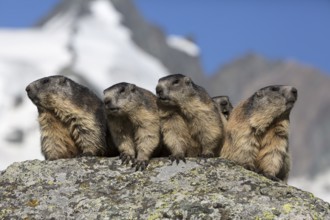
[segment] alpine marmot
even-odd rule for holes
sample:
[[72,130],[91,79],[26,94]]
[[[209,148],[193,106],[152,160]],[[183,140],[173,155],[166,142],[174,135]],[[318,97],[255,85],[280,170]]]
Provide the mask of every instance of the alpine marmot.
[[108,125],[115,145],[118,149],[120,153],[120,157],[125,164],[131,161],[138,171],[146,168],[152,155],[160,145],[160,122],[156,100],[157,100],[156,96],[149,91],[132,84],[126,83],[118,83],[104,90],[104,102],[108,121]]
[[160,113],[162,137],[164,145],[168,148],[171,154],[170,157],[172,161],[184,160],[184,157],[195,157],[199,156],[206,157],[211,157],[218,156],[223,143],[224,133],[223,123],[218,113],[217,107],[208,94],[205,89],[197,85],[188,77],[181,74],[174,74],[159,79],[158,84],[156,88],[156,92],[158,96],[158,105]]
[[288,140],[289,136],[289,115],[297,99],[297,89],[291,86],[273,85],[261,89],[254,93],[251,97],[244,101],[234,108],[229,118],[227,125],[225,143],[221,152],[221,157],[234,161],[248,169],[262,174],[268,178],[275,180],[280,180],[287,182],[290,167],[289,144]]
[[38,120],[40,125],[41,137],[41,149],[46,160],[52,160],[64,158],[71,158],[79,156],[107,156],[111,153],[110,147],[111,139],[107,130],[105,114],[102,100],[86,87],[83,86],[64,76],[56,75],[39,79],[29,84],[26,88],[28,96],[37,107],[39,115]]

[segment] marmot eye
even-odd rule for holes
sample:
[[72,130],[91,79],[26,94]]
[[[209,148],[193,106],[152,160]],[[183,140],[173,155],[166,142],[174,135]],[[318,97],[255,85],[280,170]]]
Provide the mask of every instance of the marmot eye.
[[123,94],[125,92],[125,88],[123,87],[122,87],[119,92],[121,94]]
[[42,80],[42,84],[47,84],[49,81],[49,79],[47,78]]
[[175,85],[179,83],[179,80],[177,79],[174,81],[173,81],[172,85]]
[[225,106],[229,103],[228,102],[224,100],[220,102],[220,105]]
[[271,87],[271,91],[279,91],[279,87]]

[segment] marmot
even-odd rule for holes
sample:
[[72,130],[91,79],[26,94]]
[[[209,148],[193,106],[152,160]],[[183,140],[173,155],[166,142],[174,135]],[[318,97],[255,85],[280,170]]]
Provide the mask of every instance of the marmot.
[[217,105],[220,114],[220,111],[224,117],[228,120],[230,114],[233,108],[233,107],[230,101],[228,96],[215,96],[217,97],[212,97],[212,99]]
[[26,88],[27,93],[32,102],[37,106],[39,114],[38,119],[40,125],[41,137],[41,149],[46,160],[52,160],[64,158],[71,158],[79,156],[106,156],[110,154],[110,150],[109,146],[110,142],[109,132],[107,129],[105,114],[102,100],[95,95],[92,91],[68,78],[60,75],[56,75],[39,79],[29,84]]
[[223,123],[220,118],[215,104],[204,88],[197,85],[188,77],[181,74],[174,74],[159,79],[158,84],[156,88],[156,92],[158,96],[158,105],[160,113],[162,137],[165,145],[169,150],[171,154],[170,158],[177,161],[184,160],[184,157],[195,157],[199,156],[206,157],[213,157],[218,155],[223,143],[224,133]]
[[280,180],[287,182],[290,166],[290,158],[288,150],[289,122],[289,116],[292,109],[297,98],[297,89],[290,86],[274,85],[260,89],[245,101],[241,102],[238,106],[234,108],[229,118],[227,125],[225,143],[221,152],[221,157],[234,161],[248,169],[259,173],[273,180]]
[[108,124],[115,145],[118,149],[120,153],[120,157],[124,163],[129,163],[130,160],[138,171],[146,168],[152,155],[160,145],[160,122],[156,100],[157,100],[156,96],[149,91],[132,84],[126,83],[118,83],[104,90],[104,103],[106,111]]

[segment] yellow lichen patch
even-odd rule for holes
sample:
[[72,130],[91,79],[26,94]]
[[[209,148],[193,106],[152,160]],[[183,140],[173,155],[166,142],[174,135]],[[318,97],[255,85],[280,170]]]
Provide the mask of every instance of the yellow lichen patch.
[[28,201],[27,204],[27,205],[31,207],[35,207],[39,205],[39,201],[35,199],[32,199]]
[[190,170],[190,173],[193,175],[197,176],[198,174],[198,172],[196,168],[194,168]]
[[85,182],[81,183],[79,186],[79,188],[84,189],[90,188],[89,187],[89,183]]
[[275,217],[273,213],[271,212],[266,211],[265,213],[264,211],[263,218],[263,219],[268,220],[273,220]]
[[314,199],[315,197],[313,193],[308,193],[311,199]]
[[283,210],[285,214],[287,214],[291,212],[292,206],[290,203],[286,203],[288,204],[283,205]]
[[157,163],[158,167],[164,166],[165,163],[162,161],[161,160],[158,164]]
[[148,220],[152,220],[161,219],[162,215],[158,212],[156,213],[155,213],[149,216],[148,219]]
[[12,209],[3,209],[1,210],[0,211],[0,219],[3,219],[1,218],[7,215],[13,211]]

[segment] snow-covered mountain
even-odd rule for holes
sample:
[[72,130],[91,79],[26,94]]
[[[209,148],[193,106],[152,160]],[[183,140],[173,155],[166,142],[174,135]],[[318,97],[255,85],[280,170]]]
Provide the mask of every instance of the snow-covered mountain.
[[[255,56],[251,56],[235,61],[227,66],[210,79],[206,78],[200,65],[199,49],[191,40],[177,36],[167,36],[158,28],[146,22],[136,9],[131,0],[63,0],[53,11],[33,28],[16,30],[10,29],[0,29],[0,170],[4,169],[13,162],[34,159],[43,159],[40,152],[39,129],[37,121],[37,109],[27,97],[24,88],[31,82],[41,77],[57,74],[63,74],[91,88],[101,96],[103,90],[116,83],[126,81],[153,91],[159,78],[170,73],[183,73],[192,77],[195,82],[204,86],[212,95],[229,94],[235,103],[265,83],[275,83],[280,75],[281,80],[285,79],[290,83],[302,83],[306,96],[299,91],[299,100],[310,100],[310,97],[320,96],[325,97],[328,87],[320,85],[330,82],[324,76],[320,77],[302,67],[296,68],[284,63],[270,62]],[[300,175],[304,172],[310,176],[311,172],[317,174],[312,181],[309,177],[298,177],[291,180],[294,185],[316,193],[320,198],[330,199],[330,191],[326,171],[318,171],[318,166],[327,167],[327,160],[325,156],[322,160],[317,160],[316,148],[319,155],[329,155],[322,143],[327,143],[328,135],[316,136],[318,142],[311,138],[309,143],[318,143],[312,148],[301,145],[307,143],[296,137],[300,130],[306,134],[316,130],[309,125],[317,123],[323,125],[317,127],[317,134],[322,134],[327,132],[328,119],[319,121],[313,120],[322,113],[317,109],[308,110],[303,102],[299,102],[299,108],[305,111],[294,109],[293,119],[294,131],[293,146],[294,172]],[[315,93],[314,88],[307,91],[304,85],[308,83],[312,85],[318,85],[320,93]],[[322,115],[328,115],[328,106],[323,97]],[[307,125],[297,124],[300,118],[311,118]],[[310,103],[321,103],[314,98]],[[313,162],[307,161],[313,155]],[[305,156],[298,159],[296,155]],[[290,79],[284,78],[293,75]]]
[[[0,29],[0,106],[0,169],[4,169],[13,162],[31,159],[43,159],[40,152],[39,133],[37,119],[37,109],[27,97],[25,93],[25,87],[31,82],[41,77],[57,74],[64,74],[92,88],[100,95],[104,89],[116,83],[125,81],[134,83],[153,92],[159,78],[171,72],[161,60],[142,50],[132,39],[132,31],[123,25],[123,15],[116,10],[112,1],[105,0],[89,1],[63,1],[42,24],[34,28],[20,30]],[[177,38],[176,48],[166,45],[172,51],[176,50],[186,56],[196,57],[197,48],[190,42],[183,45],[184,39]],[[190,51],[195,48],[193,55],[186,55],[186,50]]]

